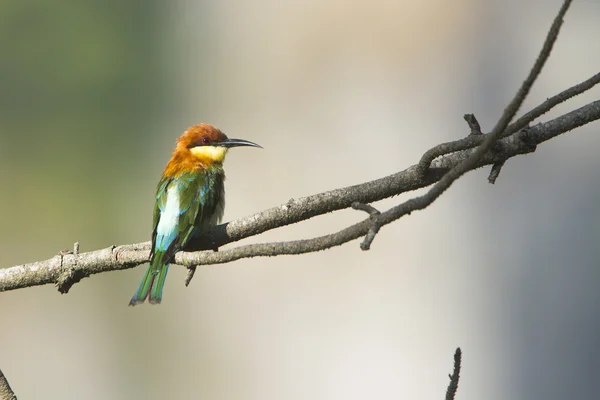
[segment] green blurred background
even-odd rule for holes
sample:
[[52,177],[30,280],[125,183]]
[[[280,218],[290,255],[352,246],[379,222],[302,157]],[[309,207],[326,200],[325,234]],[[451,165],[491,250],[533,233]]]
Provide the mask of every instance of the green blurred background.
[[[412,165],[428,147],[466,135],[463,113],[474,112],[489,130],[531,65],[561,1],[313,1],[43,1],[5,0],[0,3],[0,218],[2,222],[0,268],[49,258],[79,240],[82,251],[149,240],[155,185],[179,134],[190,124],[208,121],[233,136],[259,142],[266,150],[232,150],[227,162],[227,221],[303,196],[380,177]],[[246,260],[199,270],[189,288],[183,287],[184,268],[171,268],[162,306],[126,307],[146,266],[86,278],[63,296],[51,285],[0,294],[0,365],[20,399],[347,399],[438,398],[444,395],[455,347],[462,346],[465,360],[458,398],[599,398],[600,362],[599,240],[598,123],[542,145],[535,154],[509,161],[495,186],[486,183],[487,169],[466,176],[430,208],[383,229],[369,252],[360,252],[357,241],[329,251],[304,256]],[[600,5],[594,1],[575,1],[554,54],[527,104],[527,108],[597,72]],[[312,237],[334,231],[365,217],[358,212],[345,211],[265,234],[246,242]],[[598,98],[597,89],[557,109],[553,116]],[[380,203],[384,209],[408,197],[402,196]]]

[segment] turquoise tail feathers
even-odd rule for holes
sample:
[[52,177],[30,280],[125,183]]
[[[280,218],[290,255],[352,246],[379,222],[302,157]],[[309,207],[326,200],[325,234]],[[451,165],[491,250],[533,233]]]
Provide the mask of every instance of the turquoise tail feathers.
[[169,264],[162,265],[162,255],[156,254],[152,262],[148,267],[135,293],[130,301],[129,305],[134,306],[143,303],[148,297],[150,304],[161,304],[162,293],[169,266]]
[[154,281],[150,291],[149,300],[150,304],[160,304],[162,299],[162,293],[165,281],[169,266],[168,263],[161,268],[157,278]]

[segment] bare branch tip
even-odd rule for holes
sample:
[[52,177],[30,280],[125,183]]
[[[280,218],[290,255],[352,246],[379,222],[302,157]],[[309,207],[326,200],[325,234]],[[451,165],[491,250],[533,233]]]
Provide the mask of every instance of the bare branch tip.
[[572,1],[573,0],[565,0],[554,20],[548,32],[545,40],[535,62],[528,75],[515,95],[504,111],[493,130],[493,136],[498,136],[505,130],[516,114],[523,103],[535,81],[536,81],[547,61],[548,60],[559,34],[563,19]]
[[462,353],[460,347],[458,347],[455,352],[454,357],[454,366],[452,375],[449,375],[450,381],[447,389],[446,396],[446,400],[454,400],[458,387],[462,358]]

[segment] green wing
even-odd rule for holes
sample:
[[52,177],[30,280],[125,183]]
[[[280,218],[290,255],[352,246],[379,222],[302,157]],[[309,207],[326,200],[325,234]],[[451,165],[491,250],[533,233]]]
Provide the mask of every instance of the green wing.
[[[173,178],[164,178],[158,183],[156,202],[154,209],[152,244],[152,258],[158,251],[163,253],[163,262],[167,263],[178,250],[184,247],[193,237],[197,233],[205,230],[218,223],[222,217],[224,205],[224,176],[221,169],[217,170],[209,170],[193,173],[185,173]],[[161,214],[165,212],[168,193],[173,187],[174,184],[177,191],[179,200],[179,215],[172,240],[167,248],[157,249],[157,230],[160,220]]]

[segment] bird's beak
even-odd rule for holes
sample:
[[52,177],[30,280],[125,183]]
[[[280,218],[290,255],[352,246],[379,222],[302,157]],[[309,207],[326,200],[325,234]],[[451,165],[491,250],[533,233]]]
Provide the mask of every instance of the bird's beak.
[[225,147],[229,148],[231,147],[248,146],[261,148],[263,147],[257,144],[246,140],[240,139],[233,139],[229,138],[224,141],[220,142],[219,145]]

